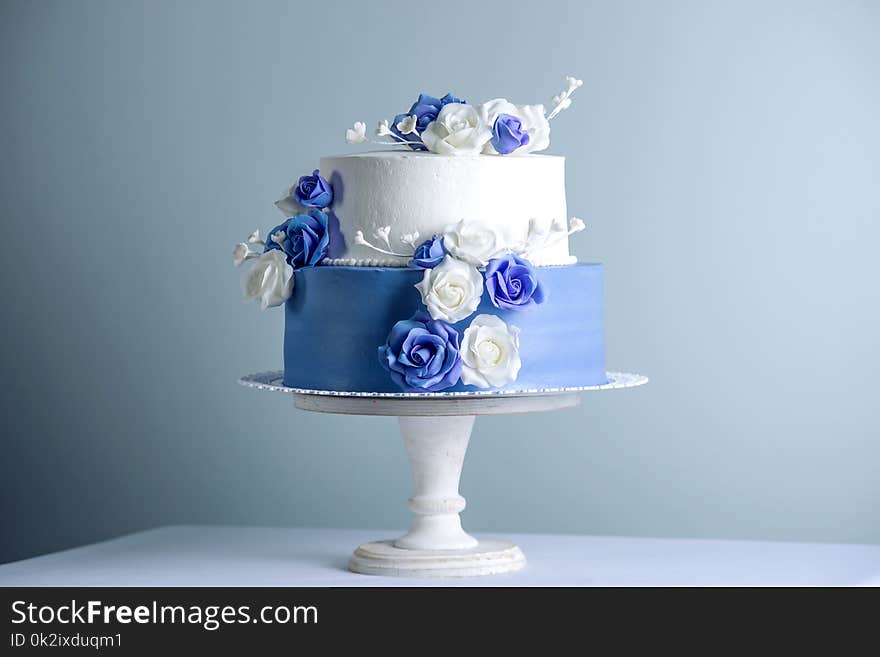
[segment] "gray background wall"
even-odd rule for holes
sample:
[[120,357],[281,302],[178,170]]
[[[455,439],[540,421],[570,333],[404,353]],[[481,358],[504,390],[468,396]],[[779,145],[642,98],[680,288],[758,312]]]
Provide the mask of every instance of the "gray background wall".
[[477,532],[519,531],[796,540],[880,542],[880,393],[880,310],[876,261],[880,239],[880,4],[872,2],[455,2],[424,3],[240,2],[6,2],[0,3],[0,204],[4,257],[2,285],[3,438],[0,471],[0,562],[172,522],[400,528],[408,522],[409,473],[393,419],[322,416],[295,412],[288,398],[241,389],[234,381],[242,373],[279,368],[283,314],[242,305],[230,247],[256,226],[266,228],[278,218],[271,201],[324,154],[350,151],[341,134],[355,119],[374,121],[405,109],[420,90],[480,100],[500,94],[522,102],[547,100],[569,72],[585,79],[571,109],[554,122],[552,152],[567,155],[568,206],[591,225],[573,240],[576,254],[607,263],[608,365],[652,375],[645,389],[587,395],[581,408],[555,414],[481,419],[476,428],[463,478],[466,527]]

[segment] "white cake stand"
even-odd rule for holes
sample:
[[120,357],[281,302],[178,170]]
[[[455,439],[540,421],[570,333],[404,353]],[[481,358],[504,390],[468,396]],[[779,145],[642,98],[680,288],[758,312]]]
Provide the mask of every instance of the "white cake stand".
[[277,371],[248,375],[239,380],[242,385],[258,389],[293,393],[295,407],[308,411],[339,414],[397,416],[413,473],[414,493],[407,504],[414,517],[410,531],[400,538],[364,544],[355,551],[349,563],[350,570],[365,574],[422,577],[456,577],[498,574],[519,570],[525,566],[525,557],[518,547],[508,541],[478,540],[463,531],[459,515],[465,507],[465,500],[458,491],[461,472],[475,416],[549,411],[578,406],[581,392],[634,387],[649,382],[644,375],[607,372],[608,383],[600,386],[487,392],[431,393],[365,393],[311,390],[283,386],[283,372]]

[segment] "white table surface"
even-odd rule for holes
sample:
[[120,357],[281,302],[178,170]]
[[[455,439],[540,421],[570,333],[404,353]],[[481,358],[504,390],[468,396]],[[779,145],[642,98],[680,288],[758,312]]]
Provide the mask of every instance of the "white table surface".
[[456,579],[414,579],[357,575],[345,570],[350,553],[360,544],[376,539],[396,537],[400,532],[391,531],[187,526],[158,528],[91,545],[11,563],[0,565],[0,586],[374,586],[435,585],[504,586],[759,585],[880,585],[880,546],[713,540],[636,538],[528,534],[491,536],[515,541],[524,551],[529,562],[523,571],[507,575]]

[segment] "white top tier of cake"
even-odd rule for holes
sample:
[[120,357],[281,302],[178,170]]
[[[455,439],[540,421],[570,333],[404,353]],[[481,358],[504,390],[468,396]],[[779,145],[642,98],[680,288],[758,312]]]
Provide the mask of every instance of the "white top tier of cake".
[[[401,241],[401,237],[418,233],[420,242],[459,222],[479,222],[496,230],[504,244],[515,244],[526,239],[530,225],[544,231],[554,222],[567,222],[563,157],[533,154],[518,156],[446,156],[423,152],[384,151],[320,158],[320,172],[330,182],[334,191],[332,211],[338,219],[342,242],[331,256],[337,264],[380,264],[384,266],[405,266],[409,258],[384,255],[355,241],[357,230],[372,244],[379,245],[372,237],[379,228],[390,227],[390,252],[412,254],[412,248]],[[565,235],[530,254],[530,260],[537,265],[571,264],[577,260],[569,254],[568,239]]]

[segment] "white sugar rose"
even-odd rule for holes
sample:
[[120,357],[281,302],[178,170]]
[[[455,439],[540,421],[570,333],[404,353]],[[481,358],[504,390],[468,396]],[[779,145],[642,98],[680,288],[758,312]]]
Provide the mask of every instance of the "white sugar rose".
[[434,121],[428,124],[421,134],[421,138],[425,146],[432,152],[445,155],[460,155],[477,154],[481,152],[484,146],[492,137],[491,126],[484,125],[477,111],[473,106],[457,103],[447,103],[441,110]]
[[261,254],[256,260],[251,268],[245,272],[242,278],[242,284],[245,300],[250,301],[259,299],[263,309],[281,305],[291,296],[294,286],[294,269],[287,261],[284,252],[279,249],[273,249]]
[[497,388],[515,381],[522,363],[519,358],[519,328],[504,323],[502,319],[493,315],[477,315],[465,330],[461,342],[461,382],[467,385],[482,388]]
[[461,379],[464,384],[476,386],[480,388],[501,387],[516,380],[521,366],[518,337],[520,329],[506,323],[498,317],[493,315],[481,314],[476,317],[464,332],[460,352],[463,363]]
[[[546,150],[549,146],[550,124],[546,117],[543,105],[523,105],[517,106],[505,99],[501,98],[485,102],[476,108],[482,121],[491,131],[499,114],[507,114],[520,119],[523,129],[529,136],[529,142],[514,150],[512,154],[525,154],[531,152]],[[484,145],[483,152],[489,154],[498,154],[490,141]]]
[[448,252],[457,258],[478,266],[485,266],[488,261],[500,253],[503,249],[499,246],[500,240],[499,235],[495,229],[478,221],[469,221],[461,220],[456,224],[448,226],[443,233],[443,245]]
[[477,308],[480,302],[483,286],[483,277],[474,266],[447,255],[439,265],[425,271],[422,281],[415,286],[419,290],[424,304],[433,319],[455,323],[471,315]]

